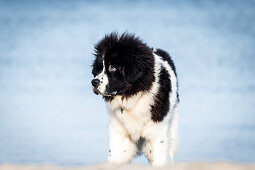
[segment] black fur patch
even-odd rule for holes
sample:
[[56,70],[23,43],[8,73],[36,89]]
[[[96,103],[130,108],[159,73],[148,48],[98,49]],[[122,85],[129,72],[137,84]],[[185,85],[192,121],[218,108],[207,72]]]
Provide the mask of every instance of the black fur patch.
[[162,121],[167,114],[169,110],[170,103],[169,100],[169,96],[171,89],[171,83],[170,76],[164,67],[161,67],[160,75],[159,78],[159,82],[160,86],[158,94],[154,97],[154,105],[151,106],[151,118],[154,122],[158,122]]
[[[175,74],[176,78],[177,78],[176,68],[172,59],[171,60],[171,56],[165,51],[159,48],[158,48],[156,52],[154,53],[162,57],[163,60],[168,62],[168,63],[171,67]],[[179,95],[177,90],[177,101],[179,102]],[[178,80],[177,82],[177,88],[178,90]]]
[[174,72],[177,77],[176,70],[174,63],[169,54],[165,51],[161,49],[157,48],[157,51],[154,53],[157,54],[159,56],[161,56],[164,61],[167,61],[169,65],[170,65]]

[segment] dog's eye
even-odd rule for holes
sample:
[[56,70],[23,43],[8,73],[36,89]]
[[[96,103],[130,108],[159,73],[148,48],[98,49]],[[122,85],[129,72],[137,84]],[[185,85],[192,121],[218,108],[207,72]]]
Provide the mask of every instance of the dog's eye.
[[111,73],[112,72],[116,71],[116,68],[115,68],[111,65],[110,64],[108,69]]

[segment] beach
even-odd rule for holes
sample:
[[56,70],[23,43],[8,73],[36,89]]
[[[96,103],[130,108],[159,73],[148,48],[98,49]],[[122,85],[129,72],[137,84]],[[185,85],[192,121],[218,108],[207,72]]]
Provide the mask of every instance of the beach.
[[157,167],[157,168],[147,165],[119,165],[106,163],[102,163],[93,165],[85,166],[68,166],[46,165],[16,165],[6,164],[0,165],[0,170],[121,170],[151,170],[155,169],[162,170],[170,170],[168,169],[175,170],[216,170],[214,169],[221,170],[255,170],[255,164],[243,164],[237,163],[223,162],[207,163],[203,162],[205,163],[179,163],[162,167]]

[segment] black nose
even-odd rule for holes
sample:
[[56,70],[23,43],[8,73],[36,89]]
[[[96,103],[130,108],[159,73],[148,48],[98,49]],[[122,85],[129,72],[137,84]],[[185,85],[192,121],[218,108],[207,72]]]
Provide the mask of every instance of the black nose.
[[100,80],[98,79],[93,79],[91,82],[94,87],[96,87],[100,84]]

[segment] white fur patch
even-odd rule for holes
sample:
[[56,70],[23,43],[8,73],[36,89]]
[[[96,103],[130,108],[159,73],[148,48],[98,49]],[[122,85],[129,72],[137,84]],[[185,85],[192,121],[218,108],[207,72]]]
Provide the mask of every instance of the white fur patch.
[[100,92],[101,94],[105,94],[106,86],[107,86],[109,82],[108,77],[105,70],[105,66],[104,57],[103,58],[103,68],[102,72],[98,74],[95,78],[100,80],[100,84],[97,88]]

